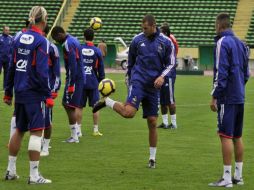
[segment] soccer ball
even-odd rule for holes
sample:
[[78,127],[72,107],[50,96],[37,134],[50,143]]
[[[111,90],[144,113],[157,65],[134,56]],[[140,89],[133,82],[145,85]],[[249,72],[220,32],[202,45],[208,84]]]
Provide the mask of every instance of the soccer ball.
[[106,78],[107,79],[103,79],[99,84],[98,89],[102,96],[108,96],[114,92],[115,92],[116,86],[115,87],[115,82],[113,80]]
[[99,17],[95,17],[91,19],[90,22],[90,27],[95,30],[97,30],[101,28],[102,26],[102,21]]

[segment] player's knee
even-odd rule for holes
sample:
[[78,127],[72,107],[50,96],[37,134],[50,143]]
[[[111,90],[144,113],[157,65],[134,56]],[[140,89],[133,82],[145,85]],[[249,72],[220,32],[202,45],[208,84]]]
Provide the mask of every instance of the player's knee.
[[133,118],[135,116],[135,112],[127,110],[125,111],[124,112],[123,117],[126,118]]
[[161,105],[161,113],[163,114],[167,114],[168,110],[168,107],[164,105]]
[[170,104],[169,108],[170,114],[175,114],[176,107],[175,104]]
[[28,147],[28,151],[35,151],[40,152],[41,150],[41,137],[33,135],[31,135],[29,141]]
[[147,120],[149,125],[149,129],[151,127],[152,129],[153,127],[156,128],[157,118],[158,117],[148,117]]

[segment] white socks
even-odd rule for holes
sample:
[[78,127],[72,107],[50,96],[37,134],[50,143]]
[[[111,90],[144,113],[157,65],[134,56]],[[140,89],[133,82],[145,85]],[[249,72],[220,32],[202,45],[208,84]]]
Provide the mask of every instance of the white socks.
[[37,179],[39,176],[39,169],[38,171],[39,165],[39,161],[30,161],[30,177],[33,179]]
[[[168,125],[169,124],[168,119],[168,114],[164,114],[163,116],[162,114],[162,118],[163,124]],[[176,114],[172,115],[170,115],[171,117],[171,122],[175,127],[177,125],[176,120]]]
[[168,123],[168,114],[163,114],[165,115],[162,115],[163,125],[164,123],[167,127]]
[[[235,165],[235,170],[234,177],[235,179],[240,180],[242,177],[242,172],[243,162],[236,162]],[[229,181],[231,181],[231,167],[232,169],[231,165],[224,165],[224,171],[223,176],[224,180]]]
[[81,124],[76,123],[77,136],[80,137],[82,136]]
[[242,172],[243,162],[236,162],[235,165],[235,169],[234,178],[238,180],[240,180],[242,177]]
[[7,169],[10,173],[11,174],[16,174],[16,163],[17,157],[15,156],[11,156],[9,155],[8,161],[8,165]]
[[171,116],[171,122],[174,126],[178,125],[176,123],[176,114],[172,115]]
[[98,132],[98,125],[94,125],[94,132]]
[[71,132],[71,137],[76,140],[78,140],[77,129],[77,125],[75,124],[71,125],[69,125]]
[[157,148],[155,147],[150,147],[150,154],[149,161],[150,159],[155,160],[156,154],[156,152]]
[[10,127],[10,140],[11,138],[15,132],[16,130],[16,118],[14,115],[11,120]]
[[42,150],[44,151],[48,151],[49,147],[50,139],[45,139],[44,137],[42,145]]
[[230,165],[224,165],[223,179],[228,182],[231,182],[232,181],[231,176],[232,178],[231,174],[231,170],[232,166]]
[[113,107],[116,102],[116,101],[113,100],[108,97],[106,97],[105,100],[106,106],[107,106],[113,109]]

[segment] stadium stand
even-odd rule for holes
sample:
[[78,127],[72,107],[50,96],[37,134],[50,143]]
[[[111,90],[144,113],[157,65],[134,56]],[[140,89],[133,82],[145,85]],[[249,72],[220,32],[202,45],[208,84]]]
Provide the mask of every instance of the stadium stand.
[[22,2],[19,0],[8,0],[10,1],[5,0],[1,0],[0,13],[0,26],[7,25],[9,26],[12,34],[13,34],[20,30],[24,27],[25,21],[28,17],[29,12],[32,6],[44,6],[46,9],[48,13],[48,21],[49,27],[51,27],[61,7],[63,0],[39,0],[41,1],[33,0],[22,0]]
[[250,26],[247,34],[246,41],[248,45],[252,48],[254,48],[254,12],[253,10],[252,15]]
[[141,31],[140,25],[142,17],[147,13],[151,13],[155,15],[158,25],[166,21],[170,23],[172,31],[178,40],[181,47],[197,47],[200,45],[213,45],[214,27],[214,22],[216,15],[220,12],[226,12],[230,13],[233,22],[236,10],[238,4],[238,0],[231,0],[230,3],[226,0],[121,0],[123,1],[115,0],[80,0],[80,4],[68,29],[68,32],[76,36],[82,41],[83,29],[88,26],[90,18],[97,16],[101,18],[103,22],[103,28],[96,33],[96,43],[103,37],[109,43],[113,43],[115,37],[121,37],[129,44],[133,36]]

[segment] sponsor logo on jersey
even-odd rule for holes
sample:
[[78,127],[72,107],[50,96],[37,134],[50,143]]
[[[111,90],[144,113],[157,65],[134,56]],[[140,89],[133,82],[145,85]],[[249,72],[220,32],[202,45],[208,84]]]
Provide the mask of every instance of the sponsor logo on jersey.
[[16,64],[16,69],[17,71],[26,72],[27,62],[28,64],[27,60],[21,60],[23,59],[19,60]]
[[27,34],[23,34],[20,39],[20,43],[27,44],[27,45],[32,44],[34,40],[34,36]]
[[92,68],[93,70],[92,66],[84,66],[86,76],[87,75],[91,75],[92,73]]
[[83,62],[86,63],[93,63],[95,61],[92,59],[83,59]]
[[82,50],[82,54],[86,56],[93,56],[95,53],[93,49],[89,49],[83,48]]
[[31,50],[27,49],[18,48],[18,53],[24,55],[26,55],[30,54],[30,51]]

